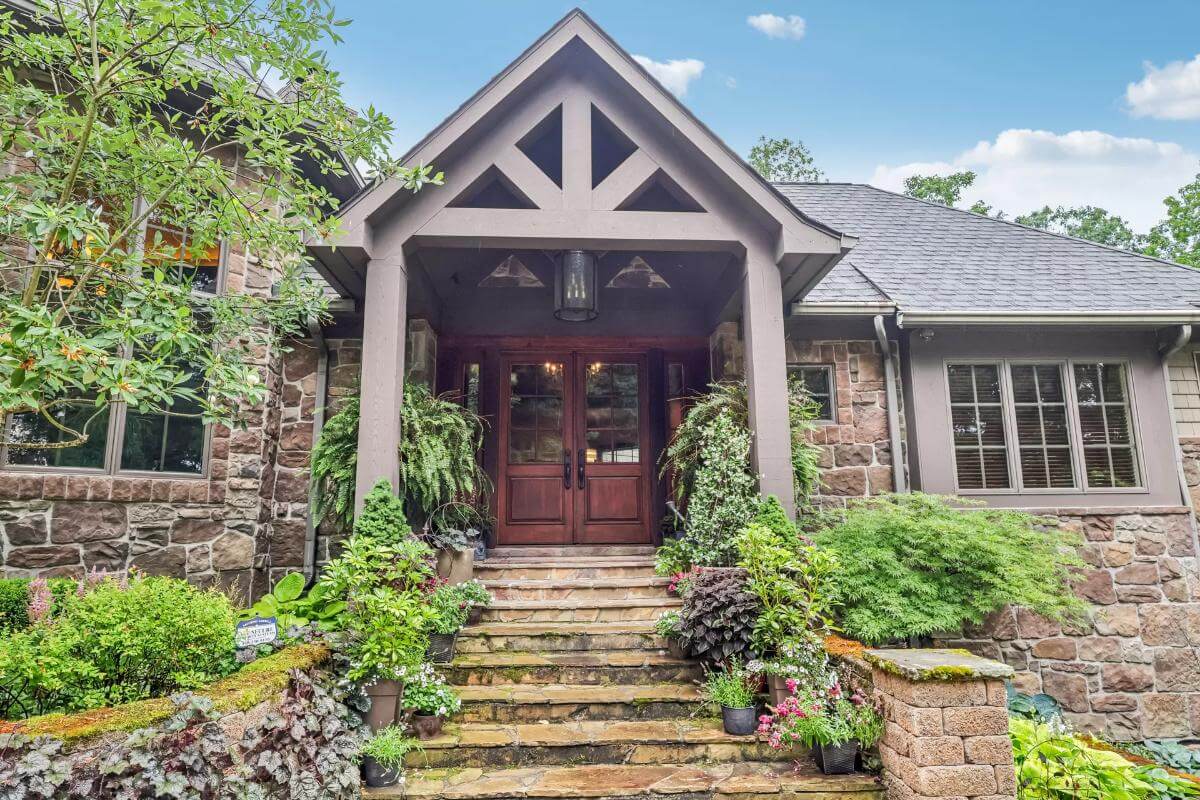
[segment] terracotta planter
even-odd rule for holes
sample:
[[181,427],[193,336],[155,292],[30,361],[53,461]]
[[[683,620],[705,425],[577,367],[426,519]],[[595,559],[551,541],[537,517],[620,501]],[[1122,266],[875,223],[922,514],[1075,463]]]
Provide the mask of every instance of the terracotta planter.
[[786,677],[772,675],[768,677],[768,684],[769,704],[773,707],[779,707],[791,694],[786,685]]
[[369,756],[363,756],[362,766],[363,778],[365,785],[372,788],[380,788],[395,785],[399,781],[401,774],[401,769],[387,769],[383,767],[373,758]]
[[814,748],[815,761],[825,775],[848,774],[854,772],[859,745],[858,741],[852,741],[837,745],[824,745]]
[[476,625],[480,623],[485,609],[481,606],[472,606],[468,612],[467,625]]
[[441,734],[443,729],[444,719],[440,716],[415,713],[410,720],[418,739],[423,740],[427,740],[435,738]]
[[433,663],[447,663],[453,660],[457,634],[430,634],[427,656]]
[[730,708],[722,706],[722,714],[724,729],[727,734],[738,736],[745,736],[753,734],[757,728],[756,708],[752,706],[745,708]]
[[399,720],[400,706],[400,697],[404,689],[400,682],[393,680],[377,682],[366,687],[365,691],[370,701],[370,707],[366,715],[366,721],[372,732],[377,732]]
[[461,551],[450,549],[437,551],[437,570],[438,576],[447,580],[449,584],[454,585],[470,580],[473,575],[475,552],[473,548]]

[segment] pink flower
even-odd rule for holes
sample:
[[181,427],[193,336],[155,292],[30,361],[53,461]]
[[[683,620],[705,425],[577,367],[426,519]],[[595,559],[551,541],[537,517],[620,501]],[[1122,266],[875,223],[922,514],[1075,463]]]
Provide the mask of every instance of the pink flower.
[[865,698],[856,690],[850,697],[851,702],[856,706],[862,706],[865,702]]
[[836,682],[830,687],[829,691],[829,695],[834,698],[839,698],[842,694],[840,683]]
[[31,622],[35,624],[48,621],[53,607],[53,597],[46,578],[37,578],[30,582],[28,589],[28,604],[27,613]]
[[795,678],[788,678],[785,682],[786,687],[791,694],[796,694],[799,683]]

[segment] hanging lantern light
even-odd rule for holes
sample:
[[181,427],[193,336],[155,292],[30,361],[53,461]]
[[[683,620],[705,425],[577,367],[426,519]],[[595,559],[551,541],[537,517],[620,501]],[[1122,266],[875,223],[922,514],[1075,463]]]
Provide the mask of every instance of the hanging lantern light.
[[597,318],[598,312],[597,258],[595,254],[585,250],[568,250],[563,253],[556,272],[555,293],[555,317],[561,320],[573,322],[591,321]]

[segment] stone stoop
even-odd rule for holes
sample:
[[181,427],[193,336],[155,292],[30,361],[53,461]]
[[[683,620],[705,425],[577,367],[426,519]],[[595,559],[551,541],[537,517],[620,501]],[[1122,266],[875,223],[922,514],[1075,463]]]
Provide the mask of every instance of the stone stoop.
[[652,626],[660,614],[681,604],[667,593],[668,580],[653,574],[653,549],[641,546],[495,548],[474,570],[497,599],[480,623],[460,632],[455,660],[441,669],[462,697],[463,707],[441,737],[424,743],[422,750],[410,754],[406,783],[385,790],[364,790],[364,797],[433,800],[482,800],[660,797],[675,800],[784,800],[882,800],[879,782],[867,775],[821,776],[806,753],[774,752],[755,736],[736,737],[725,734],[720,721],[708,716],[698,684],[704,672],[698,663],[673,657]]

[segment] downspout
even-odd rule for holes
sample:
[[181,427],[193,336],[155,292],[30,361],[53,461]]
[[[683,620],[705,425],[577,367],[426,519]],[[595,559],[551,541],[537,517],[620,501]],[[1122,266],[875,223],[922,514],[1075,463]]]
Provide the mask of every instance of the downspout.
[[896,493],[908,492],[904,465],[904,456],[900,429],[898,393],[895,366],[893,362],[891,345],[886,332],[882,315],[876,315],[873,319],[875,334],[882,351],[884,362],[889,437],[892,451],[893,485]]
[[[318,352],[312,442],[314,448],[319,440],[325,420],[325,411],[328,377],[329,350],[320,322],[315,316],[308,319],[308,329]],[[322,488],[317,484],[311,482],[305,528],[305,542],[303,571],[307,583],[311,583],[315,577],[316,561],[317,527],[316,510]],[[311,480],[311,453],[310,455],[310,482]]]
[[1190,506],[1190,495],[1183,466],[1183,455],[1180,443],[1175,405],[1171,384],[1168,363],[1171,357],[1181,350],[1191,339],[1192,327],[1189,323],[1178,326],[1178,333],[1173,341],[1160,347],[1161,357],[1161,366],[1164,382],[1165,390],[1167,394],[1175,456],[1177,476],[1182,504]]

